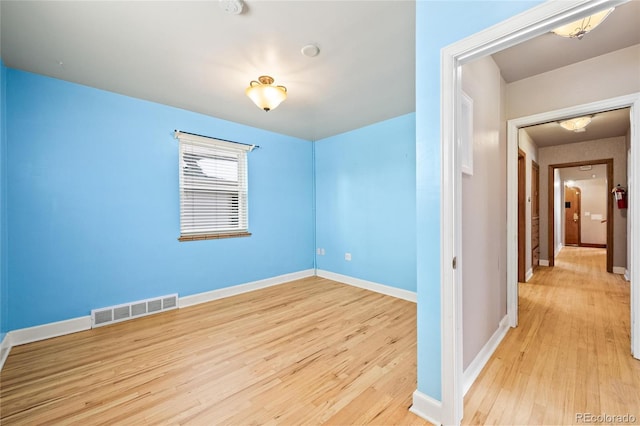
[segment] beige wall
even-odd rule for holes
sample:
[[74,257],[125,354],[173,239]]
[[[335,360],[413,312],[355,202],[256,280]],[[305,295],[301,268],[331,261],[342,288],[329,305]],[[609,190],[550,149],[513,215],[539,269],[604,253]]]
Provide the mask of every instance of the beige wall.
[[463,362],[465,370],[497,329],[500,321],[506,314],[506,272],[505,268],[506,248],[506,140],[504,104],[501,100],[504,94],[505,84],[493,59],[488,57],[463,66],[462,77],[462,88],[474,101],[473,176],[462,174],[462,255],[461,259],[463,304]]
[[640,91],[640,44],[630,47],[518,81],[507,85],[507,115],[509,119],[527,116],[629,94]]
[[[540,258],[549,260],[548,241],[548,214],[548,171],[549,165],[613,158],[614,178],[613,186],[619,183],[624,186],[627,181],[627,156],[626,139],[624,136],[570,144],[540,148],[538,152],[540,161],[540,195],[541,199],[540,206],[541,211],[540,226],[541,239],[540,244]],[[627,234],[626,211],[614,208],[613,218],[614,230],[613,267],[627,267]]]
[[607,210],[608,192],[606,179],[601,179],[581,180],[575,181],[575,185],[581,189],[581,237],[580,242],[584,244],[606,244],[606,223],[601,220],[607,219]]

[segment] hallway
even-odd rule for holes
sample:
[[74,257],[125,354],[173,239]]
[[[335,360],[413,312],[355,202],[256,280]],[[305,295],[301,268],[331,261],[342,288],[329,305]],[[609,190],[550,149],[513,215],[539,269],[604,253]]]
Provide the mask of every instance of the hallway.
[[[519,327],[510,330],[465,397],[463,424],[588,424],[589,415],[627,416],[626,423],[640,424],[640,361],[630,356],[630,285],[622,276],[606,273],[606,251],[603,249],[564,247],[558,257],[554,268],[540,267],[528,283],[521,283],[519,287]],[[604,423],[625,423],[625,418],[604,418]]]

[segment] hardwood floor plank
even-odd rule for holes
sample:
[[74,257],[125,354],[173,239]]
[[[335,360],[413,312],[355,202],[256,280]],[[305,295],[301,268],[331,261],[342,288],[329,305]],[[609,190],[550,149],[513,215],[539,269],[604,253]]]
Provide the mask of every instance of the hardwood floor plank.
[[634,415],[640,422],[640,361],[630,356],[630,285],[621,276],[607,273],[605,249],[564,247],[554,268],[539,268],[529,282],[519,284],[519,326],[509,331],[465,398],[463,424],[577,424],[577,413]]
[[13,348],[0,376],[0,419],[3,424],[288,424],[338,424],[352,421],[361,424],[429,424],[408,411],[416,384],[416,307],[413,303],[319,278],[313,277],[195,306]]

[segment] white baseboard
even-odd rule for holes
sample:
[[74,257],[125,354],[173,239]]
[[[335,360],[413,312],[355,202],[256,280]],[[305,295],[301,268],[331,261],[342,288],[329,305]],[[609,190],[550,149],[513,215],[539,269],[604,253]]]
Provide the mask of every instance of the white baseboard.
[[310,277],[315,275],[315,269],[310,269],[287,274],[234,286],[196,294],[185,296],[179,298],[179,307],[182,308],[220,299],[237,295],[248,292],[281,284],[303,278]]
[[12,347],[11,344],[11,339],[10,334],[6,333],[3,339],[0,343],[0,371],[1,371],[7,358]]
[[[10,331],[5,336],[0,346],[0,371],[12,347],[33,342],[91,329],[91,315],[57,322],[50,323],[32,327]],[[240,285],[179,298],[179,307],[181,308],[259,289],[315,275],[315,269],[309,269]]]
[[539,262],[539,266],[547,266],[548,268],[549,264],[549,261],[544,259],[540,259]]
[[526,272],[525,277],[525,282],[528,282],[533,276],[533,269],[531,268]]
[[628,269],[625,269],[624,278],[626,281],[630,281],[630,274]]
[[411,412],[435,425],[441,425],[442,407],[442,403],[417,390],[413,394],[413,403],[409,410]]
[[85,316],[67,320],[26,328],[11,331],[7,333],[10,337],[10,342],[12,347],[33,342],[47,339],[86,330],[91,329],[91,316]]
[[616,274],[625,275],[626,273],[626,268],[624,267],[617,266],[613,266],[613,273]]
[[506,335],[509,329],[509,325],[508,316],[505,315],[499,324],[498,328],[479,352],[463,373],[463,391],[465,395],[473,384],[490,358]]
[[350,285],[368,290],[387,295],[406,300],[412,302],[417,303],[417,294],[414,292],[369,281],[328,271],[317,269],[316,274],[317,276]]

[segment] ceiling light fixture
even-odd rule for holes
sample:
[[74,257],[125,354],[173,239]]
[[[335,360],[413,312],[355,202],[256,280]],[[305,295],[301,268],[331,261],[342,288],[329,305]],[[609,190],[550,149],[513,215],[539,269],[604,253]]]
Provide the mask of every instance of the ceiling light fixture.
[[582,132],[586,131],[586,127],[592,120],[592,116],[581,116],[583,117],[578,117],[562,121],[559,122],[560,126],[567,130],[575,132]]
[[579,20],[575,21],[552,30],[554,34],[564,37],[582,39],[584,35],[591,31],[601,24],[614,9],[615,8],[610,8]]
[[277,107],[280,103],[286,99],[287,95],[287,91],[286,87],[273,85],[274,79],[269,76],[260,76],[257,81],[251,81],[249,86],[246,90],[247,96],[260,108],[267,112]]

